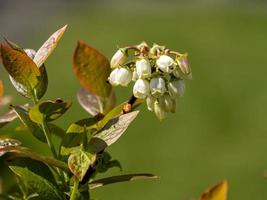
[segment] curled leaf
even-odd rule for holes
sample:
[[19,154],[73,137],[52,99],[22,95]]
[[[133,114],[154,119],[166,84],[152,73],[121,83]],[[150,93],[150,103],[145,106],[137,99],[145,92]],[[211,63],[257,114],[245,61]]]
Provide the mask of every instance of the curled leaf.
[[81,85],[89,91],[99,96],[104,97],[108,97],[110,94],[112,88],[110,84],[107,83],[107,79],[111,71],[108,59],[103,55],[95,49],[86,44],[86,43],[79,41],[75,50],[74,56],[73,67],[75,73],[80,82]]
[[138,174],[128,174],[116,176],[109,177],[97,180],[95,180],[89,183],[89,188],[92,189],[93,189],[107,185],[117,183],[130,181],[134,180],[151,179],[156,179],[159,177],[157,176],[152,174],[146,173],[142,173]]
[[48,57],[50,55],[57,45],[60,39],[64,33],[67,27],[67,25],[65,25],[65,26],[61,28],[51,35],[49,38],[42,46],[37,52],[33,60],[39,68],[40,67],[44,64],[44,63]]
[[227,196],[228,184],[226,180],[223,181],[208,189],[207,191],[203,193],[199,200],[227,200]]

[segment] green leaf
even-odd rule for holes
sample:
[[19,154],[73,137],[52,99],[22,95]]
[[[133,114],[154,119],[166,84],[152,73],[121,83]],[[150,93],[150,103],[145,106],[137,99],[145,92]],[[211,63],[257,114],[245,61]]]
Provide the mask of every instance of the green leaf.
[[[105,115],[103,119],[99,120],[97,123],[97,129],[99,130],[103,128],[110,120],[123,114],[123,108],[127,103],[128,105],[128,102],[124,102],[115,107],[109,112]],[[139,99],[133,104],[132,109],[133,110],[134,110],[140,105],[143,103],[143,100],[139,100]]]
[[65,130],[64,130],[56,125],[51,123],[48,123],[49,132],[52,134],[61,138],[64,138],[66,134]]
[[119,161],[117,160],[112,160],[112,158],[109,153],[105,151],[105,152],[97,154],[97,159],[96,163],[97,163],[95,167],[97,172],[103,173],[107,171],[107,170],[111,168],[116,167],[120,168],[121,171],[122,169],[122,167]]
[[65,31],[67,27],[67,25],[65,25],[65,26],[61,28],[51,35],[49,38],[42,46],[37,52],[34,58],[34,61],[38,67],[42,66],[48,57],[52,52],[54,50],[58,43]]
[[97,180],[93,181],[90,183],[89,184],[90,189],[95,189],[95,188],[111,184],[116,183],[125,182],[134,180],[151,179],[156,179],[159,177],[157,176],[152,174],[144,173],[140,173],[138,174],[130,174],[115,176],[110,177]]
[[[35,95],[37,99],[41,99],[45,93],[47,89],[48,85],[48,78],[45,66],[44,65],[39,68],[41,75],[39,78],[39,82],[36,86],[35,93]],[[17,91],[23,96],[27,98],[31,98],[32,96],[31,90],[30,92],[27,88],[27,87],[22,84],[21,84],[15,80],[12,76],[9,76],[11,82]]]
[[110,97],[101,97],[92,93],[88,91],[84,88],[81,88],[77,94],[77,98],[81,106],[88,112],[93,116],[95,116],[100,113],[102,114],[106,114],[107,113],[112,109],[114,108],[115,104],[115,99],[116,99],[114,91],[112,90],[109,96]]
[[88,145],[89,151],[92,152],[97,153],[103,150],[107,147],[111,145],[119,139],[126,130],[128,127],[136,117],[138,115],[139,111],[135,111],[128,113],[112,119],[104,126],[102,130],[95,135],[93,136]]
[[[48,157],[35,153],[35,152],[28,148],[19,146],[21,144],[16,141],[12,141],[12,139],[8,139],[8,141],[7,143],[7,139],[1,139],[0,142],[0,156],[7,154],[13,158],[17,158],[22,157],[31,158],[32,160],[36,160],[44,163],[48,165],[56,167],[68,172],[68,167],[64,162]],[[10,142],[11,140],[12,142],[12,143]]]
[[95,118],[86,118],[81,120],[80,120],[70,125],[70,126],[67,130],[68,135],[70,133],[83,133],[89,130],[93,127],[94,127],[95,123],[97,122]]
[[78,149],[77,149],[73,152],[71,154],[68,159],[68,165],[71,172],[81,181],[83,181],[82,180],[90,166],[92,164],[95,162],[96,156],[95,154],[91,154],[88,152],[84,151],[80,148]]
[[39,68],[41,75],[39,79],[39,82],[37,86],[36,87],[36,95],[37,99],[41,99],[44,95],[47,89],[48,85],[48,77],[47,72],[45,66],[46,65],[43,65],[40,67]]
[[94,127],[94,126],[96,122],[95,118],[87,118],[78,121],[70,125],[70,126],[67,130],[67,132],[64,137],[62,141],[60,146],[61,152],[60,150],[61,155],[66,155],[70,154],[70,152],[77,148],[77,146],[79,147],[83,142],[85,134]]
[[55,101],[46,101],[38,104],[31,108],[30,108],[29,112],[29,116],[32,121],[38,123],[38,124],[42,124],[44,120],[45,121],[49,122],[55,120],[62,116],[70,107],[72,103],[70,102],[65,102],[59,99]]
[[51,171],[48,166],[44,163],[38,160],[34,160],[30,158],[26,157],[17,157],[15,158],[11,156],[7,159],[5,163],[9,166],[17,166],[26,168],[34,173],[35,173],[43,177],[55,185],[56,185],[56,182],[54,177]]
[[24,88],[26,88],[27,96],[34,98],[36,96],[41,77],[41,73],[39,69],[30,57],[26,55],[26,54],[11,47],[10,46],[1,44],[1,53],[3,64],[5,68],[14,81],[16,82]]
[[111,70],[110,67],[108,59],[103,55],[95,49],[87,45],[86,43],[79,41],[75,50],[74,56],[73,67],[75,73],[80,82],[81,85],[89,91],[99,96],[104,97],[109,97],[112,89],[111,85],[107,83],[107,80]]
[[22,180],[27,189],[28,189],[29,193],[35,193],[39,194],[38,199],[43,200],[51,199],[58,200],[64,200],[64,194],[49,180],[49,176],[52,176],[51,172],[47,167],[47,170],[44,166],[40,167],[42,165],[35,165],[35,168],[30,167],[30,169],[29,170],[29,165],[27,165],[29,163],[28,160],[26,164],[25,162],[26,165],[18,165],[19,164],[11,165],[9,166],[12,171]]
[[21,106],[12,106],[12,107],[16,113],[23,124],[24,125],[26,126],[33,135],[35,137],[39,140],[45,143],[46,143],[46,138],[40,126],[32,121],[29,116],[28,112],[25,107]]

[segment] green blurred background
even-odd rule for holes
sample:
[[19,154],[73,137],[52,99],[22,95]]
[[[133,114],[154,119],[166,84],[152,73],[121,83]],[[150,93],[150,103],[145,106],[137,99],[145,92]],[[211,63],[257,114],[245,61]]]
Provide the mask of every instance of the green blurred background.
[[[267,128],[266,119],[267,93],[266,85],[267,63],[267,4],[266,0],[258,1],[214,1],[210,0],[194,1],[143,1],[139,0],[131,1],[70,1],[0,0],[0,34],[24,47],[39,48],[49,35],[65,24],[70,25],[57,48],[46,64],[49,77],[49,89],[44,99],[54,99],[58,97],[74,100],[72,108],[58,123],[66,129],[71,122],[89,115],[77,104],[76,93],[80,86],[72,71],[72,55],[78,39],[83,40],[101,51],[110,58],[118,46],[137,44],[144,40],[151,44],[155,42],[181,52],[188,52],[193,72],[193,81],[188,81],[186,96],[180,99],[177,113],[169,116],[162,124],[143,105],[141,114],[130,127],[125,135],[108,150],[114,157],[122,162],[123,173],[144,172],[151,172],[160,176],[160,180],[139,181],[109,186],[93,190],[94,199],[134,200],[173,199],[184,200],[199,196],[208,186],[226,178],[229,182],[229,199],[248,200],[262,200],[267,198],[267,182],[264,178],[264,171],[267,167]],[[38,142],[32,142],[32,137],[25,131],[17,132],[14,136],[14,129],[19,122],[1,129],[1,134],[13,136],[22,140],[25,145],[35,149],[39,152],[48,153],[46,147]],[[6,92],[14,97],[14,103],[26,103],[25,99],[18,96],[8,80],[6,73],[1,66],[0,79],[4,80]],[[131,87],[127,88],[116,88],[119,103],[131,96]],[[108,174],[113,175],[122,173],[117,169],[112,169]],[[0,175],[7,175],[6,168],[1,167]],[[8,187],[11,181],[6,181],[3,186]]]

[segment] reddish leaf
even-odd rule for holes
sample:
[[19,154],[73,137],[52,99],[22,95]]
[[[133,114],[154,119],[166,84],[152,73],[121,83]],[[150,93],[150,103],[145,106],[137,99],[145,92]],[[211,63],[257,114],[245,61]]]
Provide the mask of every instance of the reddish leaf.
[[111,85],[107,83],[107,79],[110,73],[110,67],[109,62],[106,57],[99,52],[95,49],[82,42],[79,41],[76,48],[74,55],[74,59],[73,66],[74,71],[79,80],[81,85],[89,91],[99,96],[104,97],[108,97],[110,94],[112,88]]
[[41,74],[40,70],[38,68],[31,58],[29,58],[26,54],[14,49],[7,45],[2,44],[1,47],[1,51],[3,63],[5,68],[15,81],[22,85],[33,95],[34,95],[36,87],[37,87],[40,81],[39,81]]
[[4,92],[3,82],[0,80],[0,97],[2,97]]

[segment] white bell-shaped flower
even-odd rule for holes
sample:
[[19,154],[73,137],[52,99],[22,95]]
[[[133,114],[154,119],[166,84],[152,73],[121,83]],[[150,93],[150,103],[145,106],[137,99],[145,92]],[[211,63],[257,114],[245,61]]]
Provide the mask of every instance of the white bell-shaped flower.
[[167,113],[163,108],[160,103],[161,102],[156,101],[154,104],[154,111],[158,119],[161,121],[166,118],[167,114]]
[[150,82],[150,89],[152,96],[156,97],[157,98],[163,95],[166,91],[165,82],[163,78],[159,77],[154,77],[156,78],[152,78]]
[[142,59],[136,61],[136,71],[139,78],[142,79],[151,77],[151,67],[150,62],[146,59],[142,58]]
[[159,68],[161,70],[166,73],[171,73],[173,70],[176,64],[174,60],[169,56],[165,55],[162,55],[157,59],[156,64]]
[[168,84],[168,89],[169,93],[172,98],[175,98],[179,96],[183,96],[185,92],[185,84],[183,80],[175,80],[177,81],[173,81]]
[[132,78],[132,72],[129,70],[124,68],[120,68],[118,72],[118,84],[122,86],[126,86],[131,82]]
[[174,99],[172,99],[170,95],[166,93],[164,95],[159,98],[160,105],[161,105],[163,109],[167,112],[175,112],[176,107],[176,103]]
[[132,73],[131,71],[124,68],[118,68],[114,69],[111,73],[109,78],[108,79],[110,83],[114,86],[118,85],[127,86],[131,81],[132,77]]
[[150,94],[146,99],[147,106],[148,110],[153,112],[154,110],[154,104],[156,100],[157,99],[152,96]]
[[119,49],[113,56],[111,59],[110,64],[111,68],[113,68],[121,66],[124,64],[127,58],[127,56],[125,52],[123,51],[125,50]]
[[116,86],[118,85],[118,81],[116,80],[118,80],[117,75],[119,71],[119,69],[117,68],[113,70],[110,74],[108,80],[111,85]]
[[137,81],[138,80],[138,76],[136,70],[136,68],[133,72],[132,81]]
[[149,82],[146,80],[142,79],[138,79],[135,83],[134,87],[133,88],[133,95],[137,98],[142,99],[146,98],[149,94],[150,90],[149,86]]

